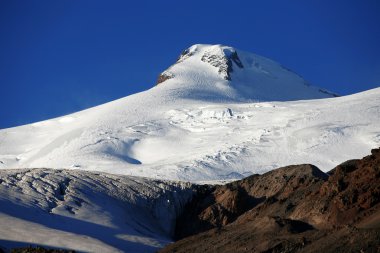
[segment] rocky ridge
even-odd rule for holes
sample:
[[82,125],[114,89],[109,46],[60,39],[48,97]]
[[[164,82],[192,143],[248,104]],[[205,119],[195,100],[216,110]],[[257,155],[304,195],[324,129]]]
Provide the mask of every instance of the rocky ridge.
[[374,149],[370,155],[360,160],[353,160],[345,162],[326,174],[314,166],[310,165],[298,165],[285,167],[260,175],[254,175],[242,180],[225,185],[204,189],[188,204],[187,211],[180,216],[177,223],[176,232],[177,238],[184,238],[168,246],[159,252],[232,252],[299,252],[380,252],[380,149]]

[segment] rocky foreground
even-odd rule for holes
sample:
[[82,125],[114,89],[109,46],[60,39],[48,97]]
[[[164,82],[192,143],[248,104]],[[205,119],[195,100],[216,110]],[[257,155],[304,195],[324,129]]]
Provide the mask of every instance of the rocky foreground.
[[313,165],[300,165],[283,167],[261,175],[256,175],[222,186],[210,187],[206,186],[200,190],[197,196],[186,206],[185,211],[178,219],[176,229],[176,236],[179,241],[171,244],[158,252],[304,252],[380,252],[380,149],[373,149],[370,155],[360,160],[350,160],[338,166],[326,174]]

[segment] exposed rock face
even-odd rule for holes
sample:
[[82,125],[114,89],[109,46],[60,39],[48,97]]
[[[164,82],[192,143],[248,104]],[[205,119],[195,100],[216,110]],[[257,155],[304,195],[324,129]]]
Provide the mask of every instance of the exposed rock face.
[[[27,246],[29,247],[20,248],[16,248],[11,250],[12,253],[74,253],[77,252],[72,250],[58,249],[50,249],[37,246],[38,247]],[[2,252],[1,250],[0,248],[0,252]]]
[[181,62],[185,60],[193,55],[194,55],[194,51],[191,51],[189,47],[188,49],[184,50],[181,54],[177,60],[177,63]]
[[234,221],[240,216],[260,204],[264,206],[287,198],[293,193],[294,189],[298,190],[296,197],[301,198],[312,190],[316,191],[321,184],[327,179],[327,175],[314,166],[310,165],[298,165],[294,166],[289,166],[268,172],[262,175],[254,175],[239,181],[218,187],[208,194],[202,193],[189,204],[188,211],[183,214],[178,220],[176,228],[176,235],[181,238],[213,228],[219,228],[228,224]]
[[[214,67],[218,68],[218,73],[226,80],[231,80],[231,74],[233,71],[234,65],[239,68],[244,68],[244,67],[240,59],[236,50],[230,47],[222,47],[218,45],[214,47],[212,47],[208,50],[202,55],[201,60],[202,61],[209,64]],[[193,46],[183,51],[178,58],[175,64],[181,63],[187,59],[195,54],[197,48]],[[170,73],[169,69],[160,74],[157,81],[156,85],[157,85],[169,79],[174,78],[174,74]]]
[[217,68],[218,68],[218,73],[223,76],[224,80],[231,80],[231,74],[233,71],[233,64],[234,62],[237,67],[242,68],[244,67],[240,60],[238,55],[236,51],[234,49],[230,48],[223,49],[221,48],[216,48],[205,52],[201,59],[204,62],[208,63],[213,66]]
[[178,238],[192,235],[166,247],[160,252],[380,252],[380,149],[374,149],[371,155],[359,160],[351,160],[338,166],[326,175],[313,165],[301,165],[284,167],[261,175],[255,175],[233,183],[213,188],[204,188],[200,194],[185,208],[186,212],[179,218],[176,229]]
[[372,151],[372,155],[368,156],[361,160],[352,160],[344,163],[336,167],[329,178],[329,180],[323,184],[320,190],[320,197],[326,199],[327,204],[325,212],[329,221],[329,222],[337,226],[347,224],[353,224],[362,218],[360,214],[369,215],[374,207],[379,204],[380,200],[380,149],[376,149]]
[[167,71],[164,71],[164,72],[160,74],[157,80],[156,86],[157,85],[165,81],[174,77],[175,76],[171,73]]

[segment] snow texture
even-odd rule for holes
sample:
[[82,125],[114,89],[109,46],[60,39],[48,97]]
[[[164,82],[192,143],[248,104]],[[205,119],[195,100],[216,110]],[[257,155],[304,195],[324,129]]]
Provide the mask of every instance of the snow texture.
[[193,191],[190,183],[178,183],[123,176],[117,176],[104,173],[93,173],[81,171],[38,169],[28,170],[0,170],[0,245],[8,249],[33,244],[47,247],[71,249],[81,252],[153,252],[170,242],[175,223],[175,219],[187,201],[191,198]]

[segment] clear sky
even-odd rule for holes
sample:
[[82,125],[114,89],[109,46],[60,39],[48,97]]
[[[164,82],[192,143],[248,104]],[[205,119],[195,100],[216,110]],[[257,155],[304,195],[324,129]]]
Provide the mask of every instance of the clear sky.
[[118,1],[76,0],[55,1],[33,0],[23,1],[15,0],[0,0],[0,128],[4,128],[38,121],[70,113],[148,89],[154,85],[158,74],[174,62],[182,50],[196,43],[225,44],[273,59],[293,70],[313,84],[343,95],[349,94],[380,86],[380,0],[295,0],[289,1],[259,0],[177,1],[153,0]]

